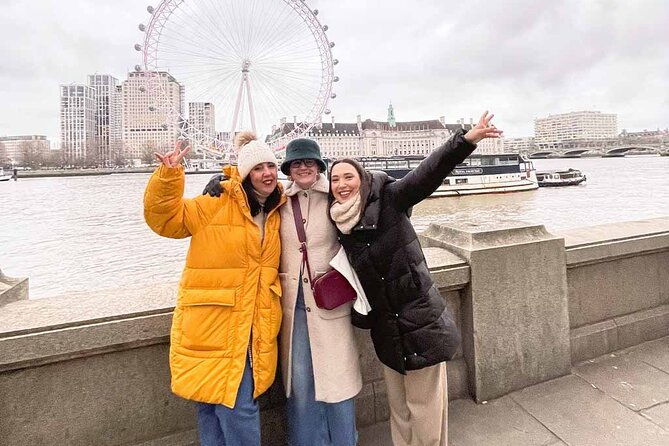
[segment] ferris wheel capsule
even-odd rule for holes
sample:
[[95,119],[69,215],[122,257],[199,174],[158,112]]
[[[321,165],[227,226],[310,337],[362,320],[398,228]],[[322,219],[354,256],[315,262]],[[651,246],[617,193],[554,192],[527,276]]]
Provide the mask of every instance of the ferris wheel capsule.
[[314,16],[317,16],[319,12],[319,10],[318,9],[314,9],[312,12]]
[[333,61],[333,65],[337,65],[339,62],[339,60],[338,59],[334,59]]
[[138,64],[134,66],[135,70],[135,71],[139,72],[142,71],[141,68],[142,67]]
[[340,80],[338,76],[336,76],[333,78],[333,82],[338,82]]
[[332,93],[330,97],[331,99],[335,99],[337,97],[336,93]]
[[330,42],[330,48],[334,48],[335,44],[334,42]]
[[146,92],[146,87],[142,86],[140,86],[139,89],[139,91],[143,93]]
[[153,6],[150,5],[146,7],[148,13],[153,14],[155,10],[154,10]]
[[149,111],[153,111],[152,112],[156,110],[157,109],[153,106],[149,106]]
[[325,33],[326,30],[327,32],[329,28],[328,25],[324,25],[323,24],[322,29]]
[[142,32],[144,32],[146,29],[145,25],[140,23],[138,26],[138,29]]
[[134,47],[135,50],[139,52],[140,51],[142,51],[142,46],[139,44],[135,44]]
[[324,112],[327,116],[328,115],[331,113],[331,110],[329,109],[325,109]]

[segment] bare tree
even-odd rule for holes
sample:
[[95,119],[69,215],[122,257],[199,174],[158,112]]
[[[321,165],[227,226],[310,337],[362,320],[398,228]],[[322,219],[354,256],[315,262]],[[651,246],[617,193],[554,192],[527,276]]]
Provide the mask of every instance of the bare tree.
[[47,154],[44,158],[43,166],[48,167],[63,167],[65,164],[64,154],[63,150],[49,150]]
[[23,166],[28,167],[33,169],[41,167],[44,161],[42,152],[34,142],[26,141],[20,144],[19,149],[23,157],[22,162]]
[[141,158],[142,163],[149,165],[154,164],[156,160],[154,154],[157,150],[157,145],[155,141],[152,140],[144,142]]

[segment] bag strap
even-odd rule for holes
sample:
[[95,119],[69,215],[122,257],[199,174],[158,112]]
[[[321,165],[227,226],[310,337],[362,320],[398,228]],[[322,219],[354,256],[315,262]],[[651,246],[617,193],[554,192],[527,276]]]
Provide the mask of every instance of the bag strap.
[[296,194],[291,197],[291,201],[297,234],[301,245],[300,250],[303,255],[302,267],[306,267],[307,273],[309,277],[310,285],[313,290],[313,281],[308,258],[306,242],[306,236],[303,219],[299,202],[298,194]]

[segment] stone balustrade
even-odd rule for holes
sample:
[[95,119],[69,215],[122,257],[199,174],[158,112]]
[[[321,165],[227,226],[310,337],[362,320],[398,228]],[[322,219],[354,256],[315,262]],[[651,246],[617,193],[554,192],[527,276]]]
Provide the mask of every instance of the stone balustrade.
[[[432,275],[463,333],[463,350],[448,366],[449,398],[471,398],[481,402],[570,372],[571,364],[641,342],[669,335],[669,217],[579,229],[551,235],[542,226],[503,222],[495,226],[432,226],[420,236]],[[146,290],[129,289],[35,300],[19,299],[27,295],[27,279],[19,292],[4,300],[0,287],[0,436],[6,445],[179,445],[196,444],[194,406],[169,392],[168,337],[177,284],[162,285]],[[366,331],[356,332],[361,353],[364,387],[356,401],[359,427],[388,419],[387,399],[381,369]],[[285,421],[283,389],[278,381],[261,400],[264,445],[285,445]]]

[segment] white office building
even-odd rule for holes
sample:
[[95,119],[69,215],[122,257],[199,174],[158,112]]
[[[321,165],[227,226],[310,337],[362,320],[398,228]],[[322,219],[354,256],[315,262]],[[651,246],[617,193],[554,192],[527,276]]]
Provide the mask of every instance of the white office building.
[[215,149],[214,139],[217,135],[215,127],[215,108],[213,103],[205,102],[188,102],[188,123],[191,147],[196,150],[201,149]]
[[96,74],[88,76],[88,85],[95,90],[96,108],[96,113],[95,117],[96,123],[96,141],[98,152],[99,163],[108,165],[113,164],[120,157],[122,148],[121,129],[122,120],[121,111],[121,96],[119,90],[119,81],[114,77],[107,74]]
[[82,161],[89,163],[96,163],[98,155],[96,139],[96,104],[95,89],[87,85],[79,84],[60,85],[60,124],[61,146],[66,163],[74,163]]
[[0,136],[0,165],[5,164],[14,164],[20,166],[24,164],[26,152],[44,158],[50,154],[50,143],[46,136],[42,135],[20,135],[18,136]]
[[510,138],[504,137],[500,139],[503,141],[504,152],[509,153],[519,153],[526,154],[535,151],[535,137],[516,137]]
[[[172,149],[175,141],[180,133],[180,125],[185,124],[178,122],[178,115],[183,116],[184,102],[184,88],[168,72],[131,72],[122,84],[122,129],[123,151],[125,159],[140,160],[146,153],[156,151],[166,151]],[[171,114],[167,104],[171,104],[174,109]]]
[[612,139],[616,138],[618,134],[617,125],[617,114],[602,113],[598,111],[579,111],[562,114],[550,115],[545,118],[535,118],[535,142],[538,148],[544,150],[558,149],[579,147],[581,145],[586,145],[594,141]]

